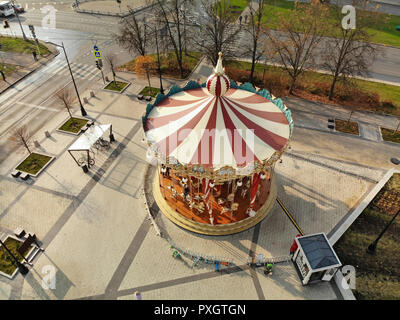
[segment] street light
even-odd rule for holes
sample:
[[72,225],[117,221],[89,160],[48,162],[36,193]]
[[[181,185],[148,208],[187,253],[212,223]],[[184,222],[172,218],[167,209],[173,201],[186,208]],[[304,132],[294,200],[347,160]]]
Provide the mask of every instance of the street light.
[[8,253],[13,259],[15,263],[22,275],[26,275],[29,271],[29,270],[25,265],[21,264],[18,260],[5,245],[0,239],[0,245],[3,246]]
[[367,253],[372,254],[374,254],[375,253],[378,242],[383,235],[399,214],[400,212],[400,208],[391,220],[385,227],[379,235],[376,240],[369,245],[367,249]]
[[67,63],[70,73],[74,86],[78,99],[80,106],[80,108],[82,116],[87,116],[87,112],[85,110],[81,101],[80,97],[75,81],[71,68],[69,62],[65,48],[63,43],[62,41],[62,45],[58,45],[54,43],[56,46],[61,47],[62,47],[64,52]]
[[27,41],[28,41],[28,40],[22,27],[22,25],[18,14],[16,10],[14,0],[11,0],[11,6],[13,7],[15,16],[16,16],[22,32],[24,40]]

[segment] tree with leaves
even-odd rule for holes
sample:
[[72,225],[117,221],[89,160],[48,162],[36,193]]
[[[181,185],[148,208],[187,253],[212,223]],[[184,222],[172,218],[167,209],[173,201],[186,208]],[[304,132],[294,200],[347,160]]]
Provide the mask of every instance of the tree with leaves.
[[31,154],[32,153],[30,149],[30,141],[32,136],[28,130],[27,126],[23,124],[23,126],[12,129],[9,139],[16,147],[21,147],[21,146],[25,147],[29,154]]
[[205,14],[204,21],[201,21],[200,28],[201,26],[201,36],[195,37],[193,41],[198,48],[207,58],[213,65],[216,65],[218,60],[218,53],[223,52],[225,61],[236,57],[237,48],[235,47],[235,43],[238,38],[238,34],[240,30],[238,25],[235,22],[235,17],[229,10],[227,1],[219,1],[215,3],[207,2],[203,0],[202,5]]
[[149,43],[149,36],[147,31],[146,25],[144,21],[138,20],[133,9],[129,7],[129,15],[121,19],[119,33],[115,36],[120,46],[128,50],[131,54],[136,53],[143,56],[146,54],[146,49]]
[[146,55],[144,56],[139,56],[136,60],[135,70],[138,75],[138,76],[145,77],[146,75],[149,86],[151,92],[151,88],[150,75],[155,73],[156,69],[157,71],[157,66],[155,61],[153,57]]
[[[348,77],[363,76],[367,75],[369,67],[375,59],[378,51],[378,47],[372,43],[372,35],[368,32],[368,28],[378,17],[380,13],[363,10],[357,10],[356,19],[356,25],[354,29],[350,28],[344,28],[342,25],[343,14],[341,12],[341,6],[332,8],[335,14],[335,21],[332,27],[332,32],[336,38],[330,38],[329,41],[325,41],[325,49],[323,52],[323,60],[322,67],[330,71],[333,76],[329,94],[329,100],[333,99],[336,84],[340,80],[345,82]],[[360,7],[365,6],[367,2],[363,0],[353,0],[352,5]]]
[[115,54],[113,53],[107,53],[105,56],[105,60],[109,67],[112,73],[113,77],[113,82],[116,83],[116,78],[115,80],[116,75],[115,68],[116,70],[117,62],[117,58]]
[[71,119],[72,117],[72,110],[76,107],[73,105],[76,99],[76,96],[72,94],[72,92],[68,89],[64,88],[56,93],[56,96],[61,105],[66,109]]
[[268,46],[270,46],[271,51],[275,53],[279,62],[290,77],[291,81],[289,93],[292,94],[298,77],[306,70],[315,65],[316,57],[316,49],[320,43],[327,27],[328,13],[329,7],[318,3],[314,4],[301,4],[296,2],[294,8],[287,17],[281,13],[278,18],[279,22],[279,29],[284,32],[268,32]]

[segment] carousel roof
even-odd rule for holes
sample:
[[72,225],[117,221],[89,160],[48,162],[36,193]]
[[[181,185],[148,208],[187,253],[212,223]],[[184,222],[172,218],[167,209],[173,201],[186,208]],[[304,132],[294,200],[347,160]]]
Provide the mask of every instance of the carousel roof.
[[228,79],[223,70],[220,56],[219,62],[214,70],[214,74],[201,86],[195,82],[190,82],[183,88],[173,87],[167,95],[159,95],[153,105],[148,105],[147,111],[143,121],[146,138],[157,156],[179,164],[196,166],[216,170],[228,166],[235,169],[250,167],[252,171],[255,163],[263,163],[273,158],[277,159],[286,146],[291,134],[293,125],[290,112],[283,104],[280,99],[273,99],[267,90],[256,91],[252,85],[248,83],[240,86]]

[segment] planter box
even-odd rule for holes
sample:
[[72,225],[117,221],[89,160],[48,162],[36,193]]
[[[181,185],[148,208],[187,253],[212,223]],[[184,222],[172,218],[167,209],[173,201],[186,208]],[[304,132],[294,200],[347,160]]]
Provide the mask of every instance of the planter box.
[[122,81],[118,81],[116,82],[126,83],[126,85],[119,91],[109,89],[105,89],[112,83],[114,82],[112,81],[108,83],[103,89],[109,92],[117,93],[121,93],[125,91],[130,85],[132,83],[128,82]]
[[[9,279],[13,279],[19,270],[17,266],[16,268],[12,274],[10,275],[0,270],[0,275],[7,277]],[[23,241],[12,235],[9,235],[2,241],[5,242],[7,241],[7,239],[11,238],[22,243],[23,243]],[[35,248],[32,245],[31,248],[25,255],[25,257],[27,260],[30,255],[31,255]]]
[[56,131],[69,134],[76,135],[76,136],[80,134],[81,132],[81,128],[85,126],[89,121],[89,119],[78,117],[71,117],[74,119],[82,120],[86,121],[79,129],[79,131],[75,133],[73,132],[61,129],[71,118],[69,118],[60,125],[58,129],[56,129]]
[[[32,152],[32,153],[17,165],[14,170],[15,170],[27,173],[31,176],[33,177],[37,177],[51,162],[55,159],[55,156],[52,156],[40,153]],[[21,164],[29,158],[32,154],[36,154],[38,155],[45,156],[50,158],[39,170],[36,174],[31,173],[27,171],[21,169],[17,169]]]

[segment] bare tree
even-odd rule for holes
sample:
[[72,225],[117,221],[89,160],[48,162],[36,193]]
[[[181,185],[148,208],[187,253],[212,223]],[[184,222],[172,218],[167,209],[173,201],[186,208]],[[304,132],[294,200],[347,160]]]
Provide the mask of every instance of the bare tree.
[[129,7],[129,15],[121,19],[120,25],[119,32],[116,36],[119,45],[126,49],[131,53],[136,53],[142,56],[146,55],[146,50],[149,40],[146,25],[143,21],[138,20],[134,13],[133,9]]
[[210,3],[202,0],[202,4],[205,14],[204,21],[200,22],[201,30],[201,36],[194,38],[194,43],[213,65],[216,65],[218,60],[218,53],[223,51],[224,59],[226,60],[233,59],[236,55],[237,48],[234,46],[240,30],[238,25],[235,22],[235,18],[229,11],[227,1],[219,1],[215,3]]
[[76,96],[72,94],[72,92],[68,89],[64,88],[56,93],[56,96],[58,100],[67,111],[72,119],[72,108],[73,110],[75,106],[72,104],[75,102],[76,98]]
[[315,56],[316,49],[321,41],[326,29],[327,24],[328,8],[326,5],[317,4],[305,5],[296,2],[294,8],[288,17],[281,15],[279,16],[280,24],[279,29],[283,31],[286,35],[276,32],[268,32],[268,43],[272,51],[276,53],[278,60],[291,78],[291,84],[288,92],[292,94],[297,79],[304,71],[315,64]]
[[249,10],[250,18],[249,24],[245,25],[245,29],[247,33],[250,37],[251,44],[244,53],[246,56],[250,54],[252,63],[250,75],[250,82],[254,84],[254,73],[256,64],[264,54],[265,48],[260,43],[265,40],[266,29],[262,23],[262,19],[264,14],[264,10],[268,0],[260,0],[257,2],[251,1],[248,6]]
[[117,58],[115,54],[113,53],[107,53],[105,56],[105,60],[108,65],[110,68],[113,75],[113,80],[115,84],[116,80],[115,78],[116,76],[115,68],[116,70],[117,62]]
[[183,26],[184,24],[183,19],[183,15],[181,14],[180,5],[182,1],[178,0],[153,0],[155,13],[157,19],[163,26],[166,29],[170,44],[173,49],[182,79],[184,75],[183,62],[183,49],[184,51],[183,42],[184,33]]
[[[323,62],[322,67],[330,71],[333,77],[329,94],[329,100],[333,100],[335,86],[339,80],[345,81],[348,77],[361,76],[365,76],[368,72],[369,67],[375,59],[379,48],[370,42],[372,37],[368,30],[369,26],[380,13],[361,10],[357,11],[355,28],[343,28],[341,20],[343,16],[341,13],[341,6],[334,9],[336,14],[333,29],[334,33],[337,37],[330,39],[326,41],[325,48],[323,55]],[[353,5],[361,6],[366,5],[366,1],[362,0],[353,0]]]
[[32,153],[30,149],[30,140],[32,136],[29,132],[26,125],[23,126],[19,127],[18,127],[12,130],[9,139],[16,147],[20,147],[22,146],[26,148],[30,155]]

